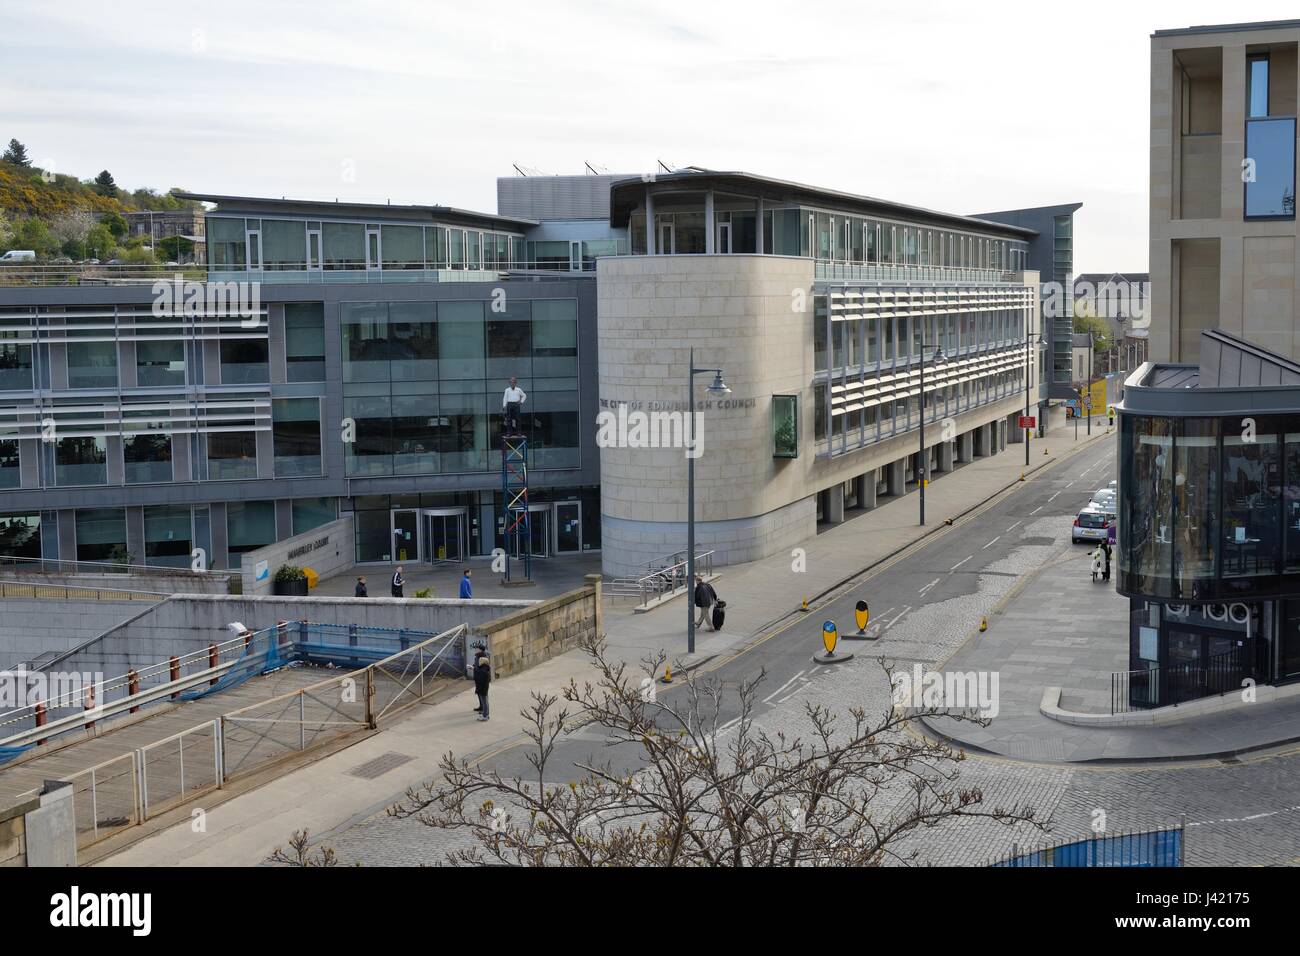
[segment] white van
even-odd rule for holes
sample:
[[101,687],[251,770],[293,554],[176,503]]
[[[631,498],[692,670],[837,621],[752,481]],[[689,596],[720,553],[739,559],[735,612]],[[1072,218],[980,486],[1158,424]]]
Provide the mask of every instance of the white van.
[[0,262],[34,261],[36,257],[34,251],[30,250],[11,250],[4,253],[0,258]]

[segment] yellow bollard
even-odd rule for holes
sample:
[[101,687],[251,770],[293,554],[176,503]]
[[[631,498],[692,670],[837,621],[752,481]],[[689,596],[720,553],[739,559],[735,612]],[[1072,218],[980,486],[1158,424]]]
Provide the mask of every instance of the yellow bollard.
[[988,626],[987,617],[982,617],[979,629],[980,633],[987,631]]
[[806,612],[809,610],[808,601],[807,597],[805,596],[802,601],[801,611]]
[[1019,480],[1021,482],[1025,481],[1025,473],[1022,469]]
[[671,684],[673,681],[671,669],[671,665],[667,663],[664,675],[661,679],[661,682],[665,684]]
[[1045,447],[1044,452],[1044,456],[1046,456],[1049,454],[1049,450]]

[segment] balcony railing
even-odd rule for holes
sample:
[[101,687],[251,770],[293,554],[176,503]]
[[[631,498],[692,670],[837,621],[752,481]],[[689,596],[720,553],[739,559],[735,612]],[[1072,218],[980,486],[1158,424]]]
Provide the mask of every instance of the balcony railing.
[[815,278],[834,281],[932,281],[948,283],[999,282],[1015,282],[1017,273],[1000,269],[889,263],[858,263],[818,260],[815,266]]
[[1111,714],[1172,705],[1241,690],[1243,679],[1255,676],[1247,646],[1243,645],[1201,661],[1162,667],[1158,665],[1138,670],[1113,673],[1111,677]]

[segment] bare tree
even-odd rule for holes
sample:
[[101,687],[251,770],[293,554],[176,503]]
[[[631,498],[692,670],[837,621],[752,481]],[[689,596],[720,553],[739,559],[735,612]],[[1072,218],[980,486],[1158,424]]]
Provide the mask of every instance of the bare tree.
[[51,234],[61,245],[68,242],[84,242],[92,229],[96,224],[96,219],[93,214],[84,210],[74,209],[58,213],[50,220],[49,227]]
[[[872,721],[860,707],[838,716],[820,704],[806,704],[807,737],[766,733],[753,719],[762,673],[737,687],[739,717],[723,723],[724,687],[716,678],[689,680],[678,701],[661,702],[654,682],[666,658],[663,653],[642,662],[643,677],[608,659],[601,639],[583,644],[598,674],[595,684],[570,682],[559,697],[537,693],[525,713],[530,778],[507,778],[448,753],[440,762],[441,779],[411,790],[389,813],[398,818],[414,817],[430,827],[472,834],[471,846],[448,851],[448,862],[461,865],[594,866],[855,866],[918,862],[919,852],[906,846],[907,835],[962,818],[980,818],[1010,825],[1025,822],[1044,830],[1029,807],[985,807],[980,789],[958,787],[956,767],[966,754],[907,731],[916,716],[942,715],[987,725],[982,717],[933,708],[895,709]],[[608,761],[579,763],[580,779],[561,782],[549,775],[558,742],[575,724],[603,727],[611,747],[635,748],[641,769],[630,773]]]
[[264,862],[297,867],[331,867],[339,865],[333,848],[323,845],[313,850],[309,844],[309,832],[305,829],[293,833],[289,839],[289,851],[277,846]]

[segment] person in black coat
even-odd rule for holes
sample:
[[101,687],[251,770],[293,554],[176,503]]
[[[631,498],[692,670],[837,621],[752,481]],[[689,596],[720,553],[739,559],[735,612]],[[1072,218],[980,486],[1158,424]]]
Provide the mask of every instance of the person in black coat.
[[490,658],[485,650],[480,650],[477,654],[473,671],[475,692],[479,700],[479,707],[475,709],[479,714],[478,721],[487,721],[489,717],[489,703],[488,698],[490,682],[492,678]]
[[695,627],[700,628],[707,621],[711,630],[717,630],[712,625],[711,608],[717,601],[716,593],[710,584],[704,581],[701,575],[697,574],[695,578],[694,599],[695,606],[700,610],[700,616]]
[[392,578],[391,585],[391,589],[392,597],[399,598],[403,598],[403,588],[405,581],[402,573],[403,568],[398,566]]
[[363,598],[368,597],[368,591],[365,576],[358,576],[354,594],[358,598]]

